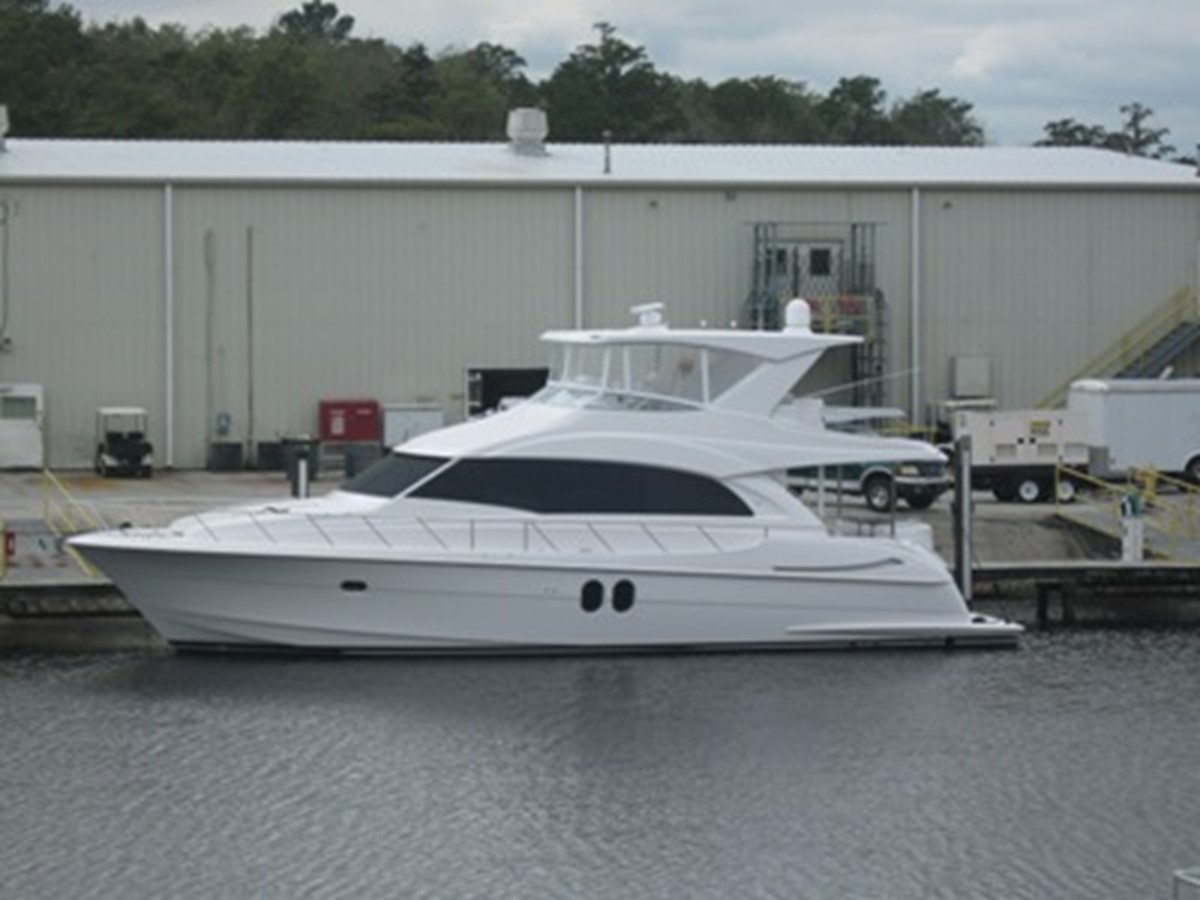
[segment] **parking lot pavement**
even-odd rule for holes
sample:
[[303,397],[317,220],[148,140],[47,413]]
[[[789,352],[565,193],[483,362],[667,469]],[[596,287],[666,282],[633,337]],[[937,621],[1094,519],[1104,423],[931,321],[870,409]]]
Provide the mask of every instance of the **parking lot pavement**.
[[[102,478],[91,473],[74,471],[55,473],[68,496],[85,512],[93,512],[101,524],[116,525],[126,522],[141,525],[158,525],[194,511],[235,504],[290,496],[290,485],[282,472],[211,473],[204,471],[157,471],[152,478]],[[0,520],[44,519],[47,503],[62,504],[66,498],[47,483],[40,472],[0,472]],[[311,484],[311,494],[315,496],[334,488],[342,479],[319,478]]]

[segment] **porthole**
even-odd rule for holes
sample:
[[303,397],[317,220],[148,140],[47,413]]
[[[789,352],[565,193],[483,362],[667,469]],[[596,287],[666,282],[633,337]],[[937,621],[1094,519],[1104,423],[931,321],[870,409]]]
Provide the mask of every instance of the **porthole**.
[[629,611],[633,606],[635,599],[635,589],[633,583],[627,580],[621,580],[616,583],[613,590],[612,603],[613,609],[617,612],[621,613]]
[[599,610],[603,602],[604,590],[603,586],[599,580],[589,580],[583,586],[581,592],[581,606],[584,611],[589,613],[593,613]]
[[346,580],[341,582],[340,586],[343,591],[352,592],[361,592],[367,590],[367,584],[365,581],[357,580]]

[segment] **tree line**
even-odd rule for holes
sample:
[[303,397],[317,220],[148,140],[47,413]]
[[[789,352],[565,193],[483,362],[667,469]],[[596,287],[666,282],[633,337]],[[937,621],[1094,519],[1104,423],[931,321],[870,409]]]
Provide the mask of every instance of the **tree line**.
[[[612,25],[598,22],[594,39],[575,48],[543,81],[532,81],[525,72],[527,63],[514,49],[486,42],[433,54],[419,41],[405,46],[354,35],[355,20],[332,3],[314,0],[281,14],[264,34],[245,27],[190,32],[177,24],[152,28],[142,19],[85,25],[74,8],[41,0],[0,0],[0,103],[8,103],[13,135],[56,137],[495,141],[502,137],[508,110],[525,105],[546,109],[554,142],[581,142],[792,143],[977,146],[986,140],[971,103],[930,88],[891,102],[879,79],[864,73],[842,78],[824,95],[799,82],[771,75],[727,79],[714,84],[659,71],[643,48],[622,39]],[[1085,144],[1164,159],[1175,151],[1163,142],[1168,129],[1149,126],[1153,111],[1137,103],[1121,108],[1127,122],[1115,133],[1067,119],[1047,123],[1042,144]]]

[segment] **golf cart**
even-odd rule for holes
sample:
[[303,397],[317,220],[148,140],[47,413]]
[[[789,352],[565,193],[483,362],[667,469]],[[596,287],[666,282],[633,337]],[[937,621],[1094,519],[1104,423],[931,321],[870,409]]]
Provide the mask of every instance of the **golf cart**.
[[99,407],[96,412],[96,441],[95,470],[102,478],[121,474],[147,478],[151,476],[153,463],[153,447],[146,437],[148,415],[145,409],[138,407]]

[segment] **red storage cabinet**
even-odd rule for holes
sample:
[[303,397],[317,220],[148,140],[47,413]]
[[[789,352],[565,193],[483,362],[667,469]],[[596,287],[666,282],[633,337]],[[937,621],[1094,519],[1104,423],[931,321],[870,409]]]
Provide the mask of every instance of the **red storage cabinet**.
[[321,442],[379,442],[382,436],[382,420],[380,404],[375,399],[325,399],[318,402],[318,435]]

